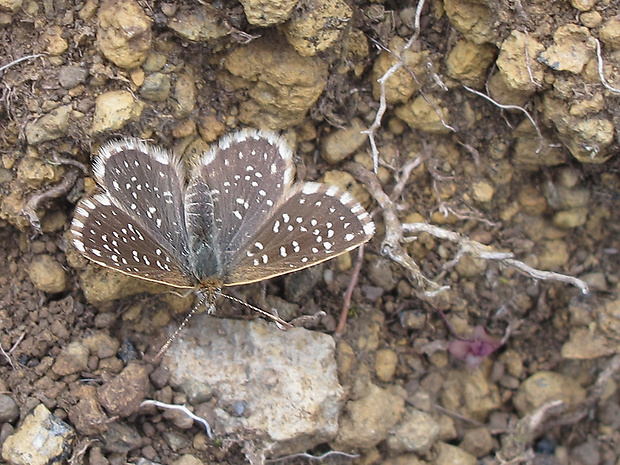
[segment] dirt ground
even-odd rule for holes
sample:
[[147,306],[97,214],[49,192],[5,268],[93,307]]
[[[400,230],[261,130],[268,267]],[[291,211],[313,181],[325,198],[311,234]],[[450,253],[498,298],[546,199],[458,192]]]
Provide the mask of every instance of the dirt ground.
[[[199,426],[180,430],[163,416],[137,413],[115,420],[135,436],[125,449],[113,447],[110,435],[76,425],[76,408],[87,384],[101,387],[134,359],[145,365],[153,383],[146,392],[169,390],[153,381],[158,365],[143,361],[161,346],[167,325],[178,325],[190,304],[132,280],[123,280],[90,264],[72,248],[67,231],[79,197],[95,191],[89,159],[102,143],[119,136],[141,137],[192,159],[217,138],[242,126],[280,130],[295,147],[298,178],[335,183],[349,190],[373,215],[378,231],[365,248],[344,334],[337,338],[337,354],[355,354],[346,374],[339,357],[339,375],[351,402],[363,399],[361,384],[399,392],[407,407],[426,413],[438,431],[427,446],[407,446],[403,422],[385,426],[384,434],[370,435],[365,445],[335,442],[359,458],[330,455],[324,462],[416,464],[473,463],[619,464],[620,361],[619,231],[620,161],[620,5],[613,1],[498,2],[449,0],[422,3],[396,2],[137,2],[133,0],[69,1],[0,0],[0,348],[0,445],[39,403],[77,430],[62,459],[93,464],[136,462],[140,459],[167,464],[189,456],[204,463],[245,463],[240,447],[198,441]],[[258,305],[276,297],[288,319],[322,310],[328,314],[311,329],[334,335],[359,255],[355,252],[324,265],[302,295],[303,278],[282,278],[230,292]],[[60,366],[70,342],[89,348],[81,368]],[[216,315],[248,318],[249,310],[225,303]],[[99,354],[92,333],[103,334],[114,353]],[[510,252],[525,268],[488,252]],[[377,151],[360,131],[370,127]],[[170,441],[170,431],[187,439],[182,445]],[[324,443],[311,452],[317,455],[331,449]],[[443,229],[418,229],[421,222]],[[373,175],[373,154],[379,170]]]

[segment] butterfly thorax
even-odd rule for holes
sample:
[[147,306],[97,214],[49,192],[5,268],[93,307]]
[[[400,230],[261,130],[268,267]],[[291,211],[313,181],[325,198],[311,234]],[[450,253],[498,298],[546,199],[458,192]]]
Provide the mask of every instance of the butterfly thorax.
[[201,281],[198,287],[198,294],[201,300],[203,300],[208,306],[213,303],[218,295],[220,295],[223,286],[223,282],[219,279],[214,277],[210,277],[205,279]]

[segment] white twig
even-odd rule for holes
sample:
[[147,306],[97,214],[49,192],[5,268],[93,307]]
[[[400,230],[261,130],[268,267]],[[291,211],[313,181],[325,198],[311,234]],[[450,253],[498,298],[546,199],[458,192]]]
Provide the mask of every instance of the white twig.
[[467,254],[486,260],[492,260],[497,261],[506,266],[512,267],[535,279],[565,282],[573,285],[579,288],[583,294],[587,294],[589,290],[587,283],[577,278],[563,274],[547,271],[537,270],[514,258],[514,254],[510,253],[495,251],[490,247],[468,238],[456,232],[447,230],[427,223],[403,223],[402,230],[406,232],[415,234],[425,232],[435,237],[456,243],[460,246],[459,250],[454,259],[444,265],[444,270],[454,266],[466,254]]
[[312,460],[322,460],[327,457],[333,455],[342,456],[348,458],[358,458],[361,456],[358,454],[352,454],[339,451],[329,451],[325,453],[318,456],[316,456],[306,453],[307,452],[288,455],[274,459],[267,459],[266,462],[273,463],[289,459],[301,457],[302,458],[306,458]]
[[1,343],[0,346],[0,355],[2,355],[5,357],[12,368],[15,369],[15,367],[12,361],[11,356],[12,352],[14,351],[24,338],[26,334],[25,330],[13,345],[7,352],[3,349]]
[[415,169],[423,163],[426,156],[420,155],[405,163],[400,170],[401,174],[397,177],[397,181],[389,197],[394,201],[396,201],[403,191],[406,185],[413,170]]
[[379,153],[375,138],[375,132],[381,125],[382,119],[387,108],[386,87],[386,81],[400,68],[404,66],[404,61],[403,56],[404,52],[410,48],[420,35],[420,16],[426,0],[420,0],[416,8],[414,23],[414,32],[403,48],[399,56],[397,56],[398,61],[385,72],[378,80],[380,87],[379,107],[373,123],[368,129],[361,131],[362,134],[367,134],[369,139],[373,156],[373,169],[376,174],[378,172],[379,158]]
[[482,213],[470,205],[466,205],[462,209],[451,205],[447,202],[440,202],[437,209],[444,217],[451,215],[461,220],[471,220],[482,223],[490,227],[494,227],[498,224],[491,221],[484,217]]
[[447,290],[449,286],[441,286],[424,276],[416,262],[402,247],[403,237],[403,231],[394,203],[384,191],[376,175],[356,163],[347,163],[345,167],[355,178],[364,183],[369,192],[380,206],[383,215],[385,228],[385,236],[381,246],[381,254],[397,263],[408,271],[420,290],[420,296],[429,299]]
[[530,60],[528,46],[528,38],[529,36],[526,31],[524,39],[524,51],[526,62],[526,67],[530,81],[531,82],[538,88],[543,87],[539,83],[535,81],[530,64]]
[[513,267],[531,276],[536,279],[545,280],[552,280],[569,283],[579,288],[583,294],[589,294],[589,288],[586,282],[574,277],[558,273],[547,271],[538,270],[533,268],[518,260],[508,258],[501,261],[506,265]]
[[13,66],[25,61],[38,58],[39,57],[46,55],[42,53],[41,54],[29,55],[18,59],[5,65],[0,67],[0,73]]
[[75,184],[79,174],[75,171],[69,171],[63,178],[61,182],[49,188],[36,193],[31,196],[20,212],[27,217],[31,225],[37,233],[41,233],[41,226],[40,221],[36,212],[40,205],[52,199],[58,198],[66,194]]
[[182,412],[195,421],[203,425],[205,428],[207,436],[211,439],[213,439],[213,435],[212,430],[208,422],[204,419],[196,415],[192,412],[184,405],[169,404],[161,402],[154,400],[144,400],[139,407],[154,406],[162,409],[177,410]]
[[609,84],[606,79],[604,75],[604,64],[601,52],[601,47],[599,39],[594,38],[596,45],[596,50],[598,66],[598,72],[601,82],[605,88],[614,93],[620,93],[620,89],[614,87]]
[[542,134],[537,124],[529,112],[522,107],[517,105],[509,105],[501,104],[493,99],[489,96],[465,85],[463,86],[466,90],[485,99],[498,107],[502,109],[509,110],[516,110],[520,111],[527,117],[534,127],[538,135],[539,139],[539,146],[536,151],[536,153],[539,153],[542,147],[542,143],[544,139]]
[[386,81],[393,73],[403,66],[403,62],[399,61],[387,70],[377,82],[379,83],[381,92],[380,91],[379,108],[372,124],[368,129],[361,131],[362,134],[367,134],[370,142],[373,155],[373,169],[376,174],[378,172],[379,152],[376,143],[375,136],[375,132],[381,125],[382,119],[387,108],[386,87]]
[[0,345],[0,355],[3,355],[11,367],[11,368],[15,369],[15,367],[9,354],[3,349],[1,343]]
[[432,107],[439,118],[442,125],[446,128],[452,132],[457,132],[455,128],[451,126],[445,121],[441,112],[439,108],[432,100],[428,98],[424,92],[420,92],[420,94],[427,104]]
[[70,465],[76,465],[85,463],[84,457],[89,448],[94,444],[101,442],[99,439],[86,439],[77,444],[77,446],[74,446],[74,450],[73,455],[69,458],[68,463]]
[[530,463],[532,453],[531,449],[531,445],[534,440],[539,437],[543,429],[547,424],[549,419],[559,414],[566,409],[566,402],[559,400],[552,400],[542,405],[531,413],[525,416],[518,421],[514,430],[505,435],[502,439],[502,449],[496,452],[496,457],[501,465],[515,465],[523,462]]
[[414,20],[414,36],[411,38],[407,48],[408,48],[412,45],[414,40],[416,39],[419,34],[420,30],[420,19],[423,7],[424,7],[424,0],[422,0],[417,4]]

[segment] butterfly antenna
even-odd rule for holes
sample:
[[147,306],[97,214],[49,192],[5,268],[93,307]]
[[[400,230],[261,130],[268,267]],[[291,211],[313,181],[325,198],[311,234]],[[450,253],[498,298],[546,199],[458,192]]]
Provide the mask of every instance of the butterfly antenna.
[[[206,299],[206,295],[201,295],[200,300],[193,306],[191,310],[186,316],[182,322],[174,332],[168,339],[160,349],[157,354],[154,360],[159,360],[167,350],[172,343],[178,336],[190,320],[195,314],[200,306],[204,304]],[[208,313],[212,313],[214,305],[213,301],[211,301],[208,309]]]
[[252,305],[242,300],[232,296],[218,292],[218,295],[226,298],[237,303],[241,304],[262,315],[274,321],[279,329],[289,328],[293,328],[293,325],[285,321],[279,317],[260,308]]

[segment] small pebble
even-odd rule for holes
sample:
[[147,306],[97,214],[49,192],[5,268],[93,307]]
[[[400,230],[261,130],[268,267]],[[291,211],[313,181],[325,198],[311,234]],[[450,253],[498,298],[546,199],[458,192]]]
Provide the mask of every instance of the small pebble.
[[89,351],[88,348],[79,342],[72,342],[63,348],[57,358],[51,370],[58,375],[63,376],[81,372],[86,370],[88,366]]
[[76,66],[64,66],[59,69],[58,79],[61,86],[66,89],[71,89],[84,82],[88,76],[88,70],[84,68]]
[[49,255],[36,255],[33,259],[29,267],[28,272],[30,279],[35,287],[39,290],[53,294],[63,292],[68,288],[68,277],[66,272],[61,264]]
[[19,408],[17,404],[14,399],[10,396],[6,394],[0,394],[0,423],[4,423],[11,422],[15,421],[19,416]]
[[169,96],[171,89],[171,80],[169,75],[157,72],[146,77],[140,91],[140,95],[145,99],[157,102],[165,101]]
[[144,366],[134,362],[129,364],[121,373],[111,380],[99,387],[97,391],[98,398],[102,405],[109,414],[113,416],[127,417],[136,412],[139,408],[140,403],[146,398],[149,381],[147,372]]
[[398,356],[392,349],[382,349],[377,352],[375,362],[375,371],[378,379],[383,382],[390,382],[393,378],[395,374],[398,361]]
[[324,138],[321,148],[321,155],[324,160],[331,164],[335,164],[339,163],[359,149],[367,141],[367,135],[360,132],[367,129],[359,118],[354,118],[349,127],[335,130]]

